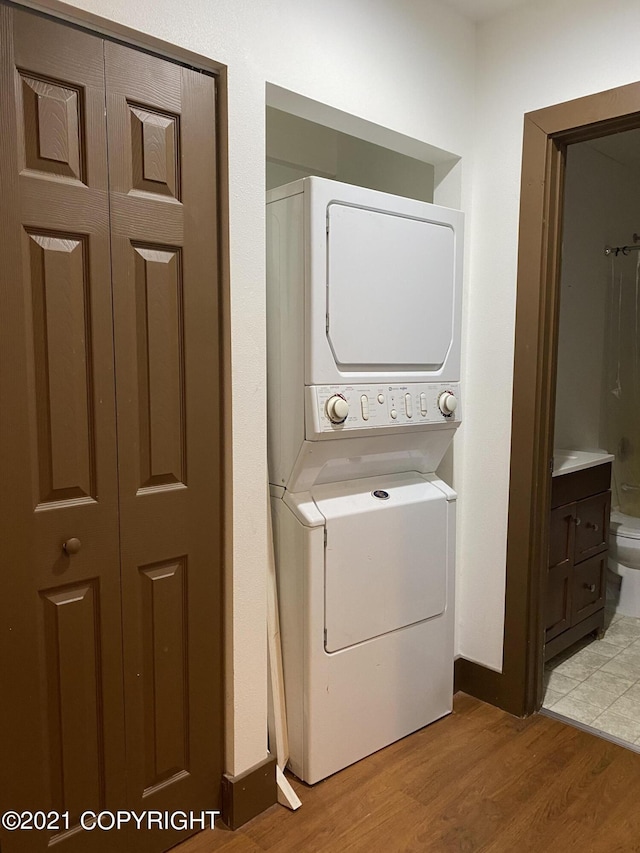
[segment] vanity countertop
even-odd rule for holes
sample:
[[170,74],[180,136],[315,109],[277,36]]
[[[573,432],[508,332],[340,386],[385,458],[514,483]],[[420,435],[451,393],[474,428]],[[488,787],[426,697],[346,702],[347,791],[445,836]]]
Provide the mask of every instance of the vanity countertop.
[[613,461],[615,457],[611,454],[602,451],[598,452],[592,452],[572,450],[554,450],[554,456],[553,475],[554,477],[596,466],[602,464]]

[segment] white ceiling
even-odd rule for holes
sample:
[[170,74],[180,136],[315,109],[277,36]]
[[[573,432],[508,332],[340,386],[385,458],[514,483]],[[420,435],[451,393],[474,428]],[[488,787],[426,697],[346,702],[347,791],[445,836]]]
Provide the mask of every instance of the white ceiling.
[[447,4],[455,8],[460,12],[469,17],[475,21],[483,21],[514,7],[523,5],[532,0],[444,0]]

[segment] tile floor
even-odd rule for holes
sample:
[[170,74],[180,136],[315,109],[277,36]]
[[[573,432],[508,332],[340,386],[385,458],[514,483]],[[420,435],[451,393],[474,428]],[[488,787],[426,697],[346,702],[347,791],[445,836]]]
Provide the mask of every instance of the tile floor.
[[640,619],[616,615],[608,606],[605,622],[606,630],[602,641],[589,637],[552,659],[545,667],[545,693],[543,707],[633,745],[636,749],[640,747]]

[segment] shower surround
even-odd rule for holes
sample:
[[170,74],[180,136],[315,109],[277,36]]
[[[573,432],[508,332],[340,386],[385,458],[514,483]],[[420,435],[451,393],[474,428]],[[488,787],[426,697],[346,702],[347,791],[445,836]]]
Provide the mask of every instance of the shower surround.
[[601,406],[601,428],[605,449],[614,454],[613,481],[614,503],[624,515],[640,517],[640,241],[628,246],[611,250],[605,350],[606,373]]

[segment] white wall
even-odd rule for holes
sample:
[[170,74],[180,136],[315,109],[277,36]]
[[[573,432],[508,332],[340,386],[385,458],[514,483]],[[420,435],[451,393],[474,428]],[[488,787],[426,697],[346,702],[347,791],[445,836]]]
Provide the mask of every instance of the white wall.
[[640,5],[634,0],[619,0],[605,5],[598,0],[540,0],[518,8],[478,27],[477,101],[470,238],[470,282],[467,294],[465,445],[461,482],[459,565],[459,650],[464,656],[499,670],[502,660],[504,595],[510,440],[515,295],[523,116],[525,112],[635,81],[640,79],[638,36],[640,32]]
[[[475,46],[473,24],[433,0],[186,0],[76,0],[73,5],[220,61],[229,67],[229,155],[233,429],[232,446],[233,524],[227,587],[227,626],[233,649],[227,668],[227,705],[228,717],[227,770],[238,774],[266,757],[266,584],[265,297],[264,193],[265,187],[265,89],[268,82],[396,132],[468,158],[471,135]],[[437,179],[442,179],[448,168],[444,163]]]

